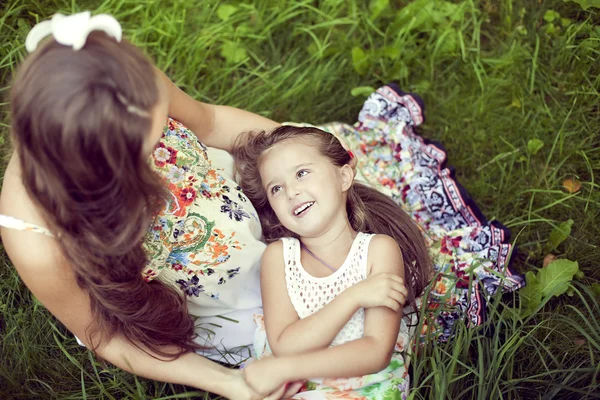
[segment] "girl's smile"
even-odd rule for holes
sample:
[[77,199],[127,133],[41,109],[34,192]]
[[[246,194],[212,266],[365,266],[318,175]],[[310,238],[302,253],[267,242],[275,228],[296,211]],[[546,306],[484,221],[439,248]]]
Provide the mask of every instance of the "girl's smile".
[[314,237],[322,235],[334,226],[347,225],[346,198],[346,191],[350,186],[353,175],[350,168],[336,166],[314,146],[310,145],[304,141],[291,139],[280,142],[263,153],[259,168],[262,182],[267,182],[263,186],[270,205],[284,227],[302,237]]

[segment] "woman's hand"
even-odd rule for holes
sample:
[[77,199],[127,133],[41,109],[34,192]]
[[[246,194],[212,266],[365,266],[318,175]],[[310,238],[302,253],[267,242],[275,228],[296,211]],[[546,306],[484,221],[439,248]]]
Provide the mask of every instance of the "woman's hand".
[[402,309],[408,298],[408,292],[403,279],[395,274],[387,273],[378,273],[370,276],[366,279],[347,289],[343,294],[347,294],[353,297],[358,302],[359,306],[364,308],[385,307],[397,312]]
[[285,374],[285,369],[282,361],[275,357],[269,356],[253,362],[248,365],[242,370],[244,375],[245,380],[248,386],[258,393],[265,394],[270,394],[269,399],[278,399],[282,397],[286,391],[287,381]]
[[225,395],[231,399],[254,400],[261,400],[265,397],[256,392],[253,388],[250,387],[244,378],[243,371],[241,370],[231,370],[232,377],[230,386],[229,387],[229,392]]

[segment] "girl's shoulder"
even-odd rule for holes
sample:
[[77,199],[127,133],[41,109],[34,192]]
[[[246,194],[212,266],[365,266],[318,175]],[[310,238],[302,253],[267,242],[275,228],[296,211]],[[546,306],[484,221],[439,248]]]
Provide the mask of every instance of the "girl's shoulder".
[[[396,241],[390,236],[383,234],[374,234],[369,243],[367,260],[368,266],[368,274],[383,272],[396,272],[396,268],[403,266],[402,253]],[[390,266],[390,260],[397,260],[397,266]]]

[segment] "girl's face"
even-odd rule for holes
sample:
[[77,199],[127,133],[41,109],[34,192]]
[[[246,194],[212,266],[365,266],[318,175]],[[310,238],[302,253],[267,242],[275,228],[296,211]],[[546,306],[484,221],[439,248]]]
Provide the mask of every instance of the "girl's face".
[[347,222],[346,201],[346,191],[350,188],[353,178],[353,170],[347,165],[340,167],[336,166],[314,146],[309,145],[307,141],[295,140],[285,140],[270,148],[263,154],[259,168],[261,179],[270,204],[283,226],[301,237],[316,237],[325,233],[338,222]]

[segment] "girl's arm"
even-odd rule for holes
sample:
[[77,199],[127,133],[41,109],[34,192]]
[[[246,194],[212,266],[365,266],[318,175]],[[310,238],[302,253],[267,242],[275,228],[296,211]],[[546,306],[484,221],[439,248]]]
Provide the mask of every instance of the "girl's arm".
[[[77,283],[75,275],[69,265],[61,255],[55,240],[36,233],[2,229],[3,243],[21,278],[38,300],[74,334],[86,342],[86,330],[94,321],[90,308],[89,296]],[[173,361],[162,361],[154,358],[140,350],[122,337],[116,336],[102,344],[96,351],[99,356],[117,366],[136,375],[156,380],[178,384],[182,384],[209,391],[233,399],[260,399],[264,397],[257,394],[245,383],[241,372],[225,368],[194,353],[188,353]],[[36,248],[35,252],[31,253],[30,248]]]
[[270,130],[278,126],[278,123],[256,114],[233,107],[207,104],[194,99],[179,88],[161,71],[157,69],[157,72],[168,88],[169,98],[169,116],[181,122],[197,135],[200,140],[208,146],[230,151],[237,137],[241,132],[259,130]]
[[[377,372],[385,368],[389,363],[396,342],[403,310],[394,311],[386,307],[367,308],[365,315],[365,326],[363,338],[338,346],[297,355],[278,357],[269,357],[249,365],[245,370],[247,380],[255,389],[264,390],[271,387],[276,387],[282,383],[316,377],[331,378],[341,378],[359,376]],[[378,235],[372,239],[369,248],[369,255],[370,275],[381,273],[387,273],[394,274],[404,279],[404,269],[401,252],[396,242],[390,237],[383,235]]]
[[285,267],[283,259],[283,244],[279,241],[269,245],[263,256],[261,272],[261,286],[267,335],[270,346],[275,356],[282,356],[298,354],[321,349],[328,347],[338,333],[359,308],[384,307],[397,311],[406,300],[408,294],[402,279],[396,273],[372,273],[368,279],[346,290],[319,311],[304,319],[299,318],[289,298],[285,280]]

